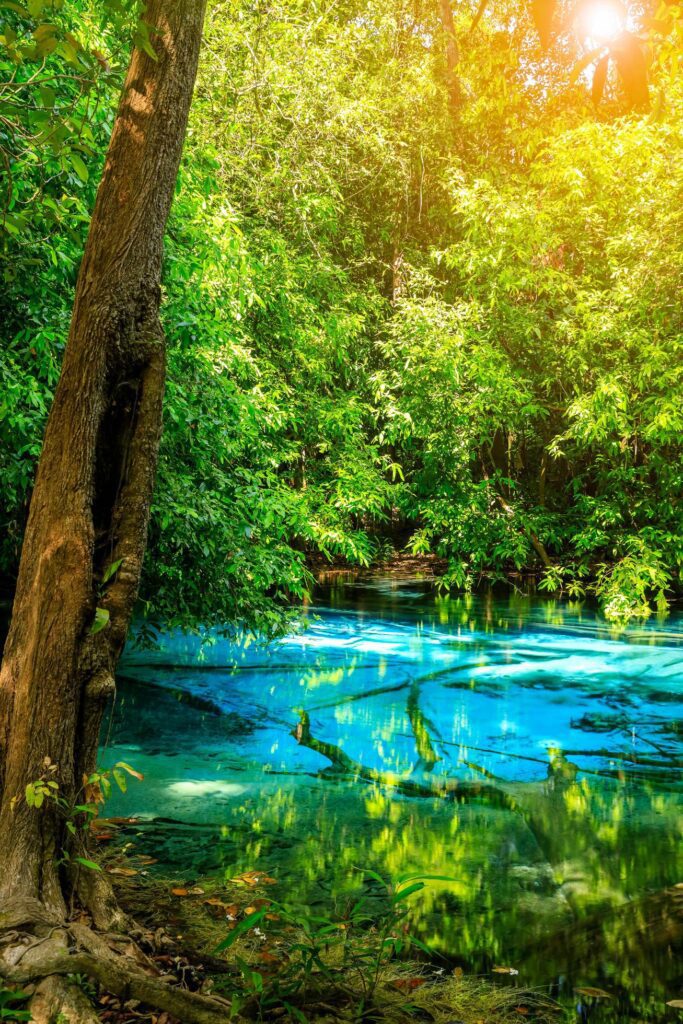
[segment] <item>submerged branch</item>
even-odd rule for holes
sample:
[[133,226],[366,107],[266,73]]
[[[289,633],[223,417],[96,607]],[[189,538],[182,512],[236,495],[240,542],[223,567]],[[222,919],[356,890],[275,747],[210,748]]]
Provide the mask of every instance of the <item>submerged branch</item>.
[[440,759],[434,747],[430,733],[430,728],[435,731],[434,726],[430,724],[419,706],[420,686],[415,680],[411,685],[407,703],[407,711],[419,756],[426,770],[430,771]]
[[334,769],[366,782],[392,788],[409,797],[444,798],[462,801],[473,799],[481,799],[490,804],[513,811],[519,809],[517,802],[510,794],[497,786],[445,777],[433,779],[432,784],[427,785],[394,773],[371,768],[352,759],[338,746],[315,738],[311,733],[309,715],[305,712],[300,712],[300,721],[292,733],[298,743],[318,753],[330,761]]

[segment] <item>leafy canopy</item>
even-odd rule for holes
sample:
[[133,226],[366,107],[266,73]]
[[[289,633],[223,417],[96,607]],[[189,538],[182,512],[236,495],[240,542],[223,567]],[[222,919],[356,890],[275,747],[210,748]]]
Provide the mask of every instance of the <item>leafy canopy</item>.
[[[443,558],[445,586],[469,587],[481,577],[536,570],[544,588],[597,594],[615,618],[663,606],[679,585],[681,560],[681,193],[683,189],[680,7],[623,10],[632,64],[609,41],[597,46],[577,26],[582,7],[500,1],[454,8],[460,103],[452,109],[444,27],[434,0],[352,0],[324,6],[315,0],[218,0],[210,8],[200,75],[167,243],[164,279],[169,371],[164,434],[142,598],[149,619],[193,629],[201,623],[242,624],[270,635],[286,627],[289,602],[306,594],[312,564],[321,559],[366,566],[399,548]],[[0,302],[0,573],[13,576],[41,437],[66,338],[75,278],[130,42],[148,45],[138,3],[86,0],[3,2],[0,8],[0,271],[4,282]]]

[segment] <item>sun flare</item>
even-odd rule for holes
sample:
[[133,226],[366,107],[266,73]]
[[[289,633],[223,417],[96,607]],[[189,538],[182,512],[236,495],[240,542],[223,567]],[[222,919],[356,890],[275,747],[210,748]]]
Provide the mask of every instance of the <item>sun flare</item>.
[[608,42],[616,38],[624,29],[624,20],[623,13],[618,5],[604,2],[587,5],[583,10],[581,19],[583,32],[592,40],[599,44]]

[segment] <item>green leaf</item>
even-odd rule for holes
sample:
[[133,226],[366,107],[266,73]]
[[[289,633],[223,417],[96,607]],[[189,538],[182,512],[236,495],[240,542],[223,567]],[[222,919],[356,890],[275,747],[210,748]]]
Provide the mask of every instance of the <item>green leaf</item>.
[[89,176],[87,167],[80,155],[73,151],[69,155],[69,161],[82,182],[87,182]]
[[42,23],[37,26],[33,33],[34,38],[38,44],[44,44],[54,38],[59,30],[57,25],[53,23]]
[[117,768],[114,768],[112,773],[117,784],[122,793],[125,793],[127,790],[127,782],[125,774]]
[[383,887],[387,888],[387,881],[381,875],[374,871],[369,869],[365,869],[358,867],[354,867],[354,869],[360,872],[364,875],[371,878],[376,881],[380,883]]
[[22,5],[12,0],[0,0],[0,8],[4,8],[12,10],[28,18],[29,11]]
[[118,571],[122,564],[123,560],[122,558],[114,562],[109,565],[105,570],[103,575],[102,582],[105,583],[109,581]]
[[433,950],[419,939],[414,936],[409,934],[407,937],[411,944],[429,956],[433,956]]
[[236,926],[228,935],[214,950],[214,955],[231,947],[238,938],[248,932],[262,920],[269,909],[269,906],[264,906],[238,923]]
[[420,872],[416,872],[398,876],[397,883],[399,886],[411,881],[415,881],[419,880],[424,882],[429,881],[441,881],[454,882],[458,880],[453,876],[439,875],[424,874]]
[[108,625],[110,618],[109,610],[97,607],[93,623],[90,628],[90,634],[94,635],[98,633]]
[[55,106],[56,95],[54,89],[46,85],[40,85],[38,89],[42,105],[47,108],[51,108]]
[[86,858],[80,857],[75,857],[74,860],[81,865],[91,870],[102,872],[101,866],[93,861]]
[[94,817],[97,813],[97,804],[80,804],[74,806],[74,811],[78,813],[82,813],[90,815]]
[[309,1020],[299,1008],[283,1000],[283,1007],[294,1019],[300,1022],[300,1024],[309,1024]]
[[149,26],[145,21],[138,20],[137,30],[134,36],[134,42],[135,46],[142,50],[155,61],[159,60],[150,40],[150,31]]
[[407,898],[414,893],[420,891],[425,888],[425,882],[416,882],[395,893],[392,898],[392,903],[396,903]]
[[121,761],[116,763],[116,768],[121,768],[131,776],[141,781],[144,779],[144,775],[125,762]]

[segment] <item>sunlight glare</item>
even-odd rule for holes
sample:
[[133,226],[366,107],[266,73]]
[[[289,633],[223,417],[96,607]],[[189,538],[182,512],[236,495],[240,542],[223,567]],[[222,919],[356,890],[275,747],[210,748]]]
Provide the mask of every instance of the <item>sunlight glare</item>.
[[618,5],[604,2],[591,4],[585,7],[582,13],[582,28],[586,35],[597,44],[606,43],[614,39],[623,31],[624,25],[623,13]]

